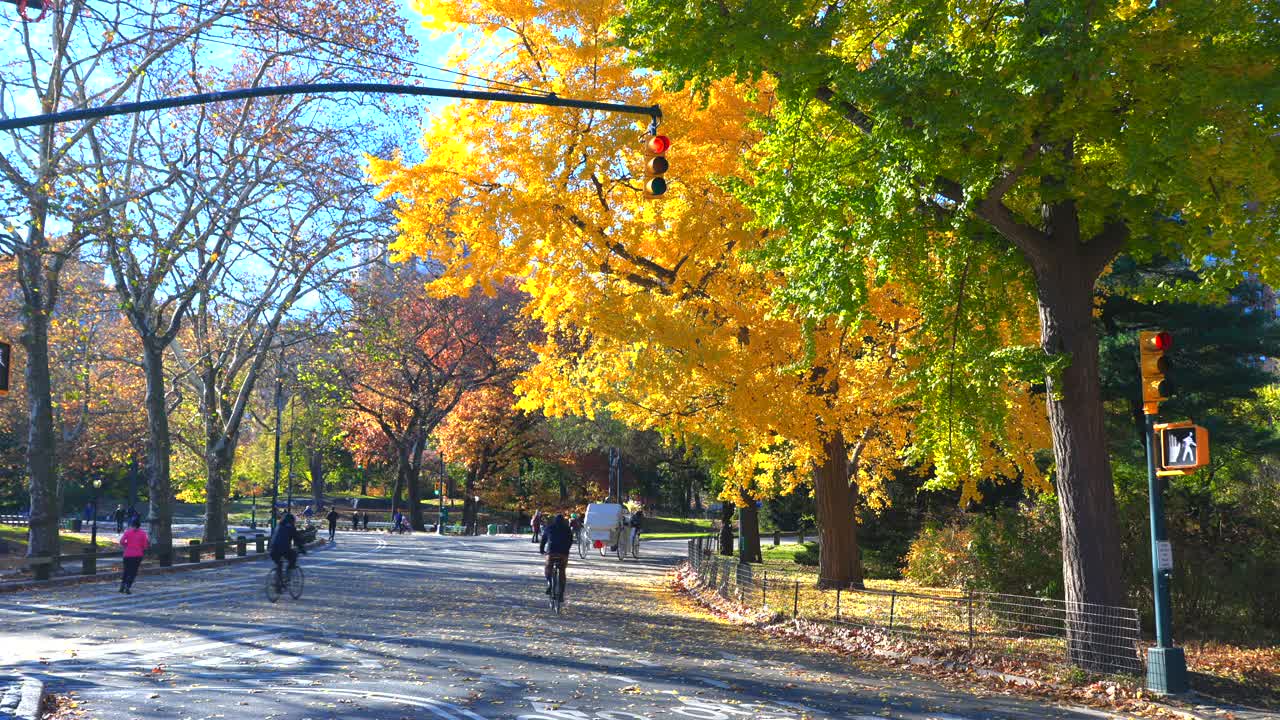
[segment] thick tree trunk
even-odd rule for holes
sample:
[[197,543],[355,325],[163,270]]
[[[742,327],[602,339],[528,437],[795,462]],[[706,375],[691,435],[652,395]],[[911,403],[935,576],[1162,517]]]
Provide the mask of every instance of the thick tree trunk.
[[165,394],[165,376],[163,362],[163,349],[144,345],[143,362],[146,387],[145,402],[148,419],[148,468],[149,510],[147,518],[151,543],[163,553],[172,547],[172,523],[173,497],[170,478],[170,462],[171,440]]
[[412,441],[406,463],[405,483],[407,490],[409,509],[408,513],[412,529],[419,531],[425,531],[425,524],[421,502],[421,485],[420,481],[423,453],[425,446],[425,433]]
[[205,525],[202,538],[203,542],[214,542],[227,536],[226,499],[229,491],[233,457],[231,445],[220,438],[211,438],[206,448],[206,498]]
[[741,562],[754,563],[763,563],[760,541],[759,522],[759,509],[752,500],[747,499],[747,505],[739,508],[740,528],[743,546],[743,551],[740,558]]
[[1064,258],[1062,262],[1037,268],[1038,288],[1043,350],[1048,354],[1068,354],[1070,362],[1059,377],[1048,376],[1047,406],[1055,458],[1055,479],[1060,513],[1065,600],[1080,613],[1069,613],[1070,654],[1075,663],[1089,669],[1110,670],[1090,648],[1105,642],[1108,629],[1087,621],[1091,616],[1081,604],[1122,605],[1126,601],[1120,557],[1120,538],[1104,424],[1098,363],[1098,342],[1092,323],[1094,276],[1080,270],[1081,263]]
[[316,508],[320,508],[324,500],[325,485],[324,466],[324,455],[321,450],[313,448],[308,453],[308,468],[311,480],[311,492],[313,504]]
[[732,520],[734,511],[734,505],[729,502],[724,502],[722,506],[721,515],[721,527],[719,535],[719,554],[725,556],[734,556],[734,536]]
[[[26,352],[25,379],[28,404],[28,433],[27,466],[29,477],[30,510],[27,557],[45,557],[58,555],[60,550],[59,528],[61,495],[56,469],[56,441],[53,426],[48,342],[49,314],[44,308],[33,309],[24,305],[25,326],[21,339]],[[22,257],[20,271],[28,274],[35,273],[36,277],[28,277],[25,281],[38,287],[44,284],[38,255],[33,258]]]
[[825,440],[823,463],[814,469],[813,478],[820,543],[818,587],[830,588],[863,587],[863,572],[857,536],[856,516],[853,511],[855,498],[850,485],[847,451],[842,432],[837,431]]

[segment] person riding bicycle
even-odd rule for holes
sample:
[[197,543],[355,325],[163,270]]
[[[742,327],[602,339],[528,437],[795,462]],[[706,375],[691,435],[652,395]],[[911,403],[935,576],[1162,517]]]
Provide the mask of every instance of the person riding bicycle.
[[569,522],[573,537],[573,542],[580,542],[581,534],[583,527],[583,521],[577,513],[572,513]]
[[644,517],[643,509],[637,509],[632,515],[629,522],[631,529],[632,548],[636,547],[643,529]]
[[[295,517],[286,511],[270,540],[269,547],[269,554],[277,570],[277,588],[283,585],[284,570],[281,562],[287,557],[289,570],[296,567],[298,552],[306,553],[306,547],[301,535],[297,530]],[[298,549],[294,550],[294,544]]]
[[563,602],[563,592],[565,585],[567,564],[573,541],[573,533],[568,522],[562,514],[557,514],[554,519],[543,528],[540,544],[540,552],[547,555],[544,571],[547,584],[546,594],[550,595],[552,588],[552,576],[553,570],[558,571],[560,583],[560,596],[555,599]]

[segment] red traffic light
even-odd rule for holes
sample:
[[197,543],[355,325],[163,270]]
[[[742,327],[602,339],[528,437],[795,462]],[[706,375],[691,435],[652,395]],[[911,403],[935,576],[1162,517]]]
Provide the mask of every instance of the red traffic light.
[[1152,340],[1152,344],[1156,350],[1165,351],[1169,350],[1172,346],[1172,334],[1166,331],[1161,331],[1156,333]]
[[649,151],[657,155],[663,154],[670,148],[671,144],[670,138],[664,135],[656,135],[648,140],[647,145]]

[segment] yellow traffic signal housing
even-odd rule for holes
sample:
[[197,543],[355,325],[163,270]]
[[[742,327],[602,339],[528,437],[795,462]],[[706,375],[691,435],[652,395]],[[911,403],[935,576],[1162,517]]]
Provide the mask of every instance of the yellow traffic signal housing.
[[1172,335],[1166,331],[1145,331],[1140,333],[1139,341],[1140,355],[1140,371],[1144,412],[1149,415],[1157,414],[1160,402],[1167,400],[1171,389],[1171,384],[1165,376],[1169,366],[1165,353],[1172,347]]
[[655,199],[661,196],[666,192],[668,185],[664,176],[669,168],[669,160],[664,156],[671,146],[671,139],[664,135],[654,135],[644,141],[642,146],[646,157],[644,190],[646,199]]
[[1172,423],[1158,423],[1153,425],[1154,440],[1157,446],[1156,461],[1158,476],[1186,475],[1210,463],[1210,446],[1208,430],[1189,421],[1181,421]]

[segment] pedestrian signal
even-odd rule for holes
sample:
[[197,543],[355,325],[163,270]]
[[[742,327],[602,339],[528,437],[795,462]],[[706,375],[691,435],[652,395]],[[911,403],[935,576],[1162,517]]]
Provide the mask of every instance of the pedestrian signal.
[[667,189],[667,182],[664,176],[669,169],[669,160],[664,156],[671,146],[671,139],[664,135],[653,135],[644,142],[643,146],[646,157],[645,166],[645,179],[644,188],[646,197],[652,199],[663,195]]
[[1140,332],[1139,342],[1140,352],[1140,370],[1144,411],[1148,415],[1158,414],[1159,402],[1166,401],[1173,388],[1166,376],[1170,366],[1165,354],[1172,346],[1172,335],[1166,331]]
[[1153,426],[1157,448],[1157,475],[1163,476],[1188,474],[1209,464],[1209,438],[1207,429],[1187,421],[1174,423],[1160,423]]

